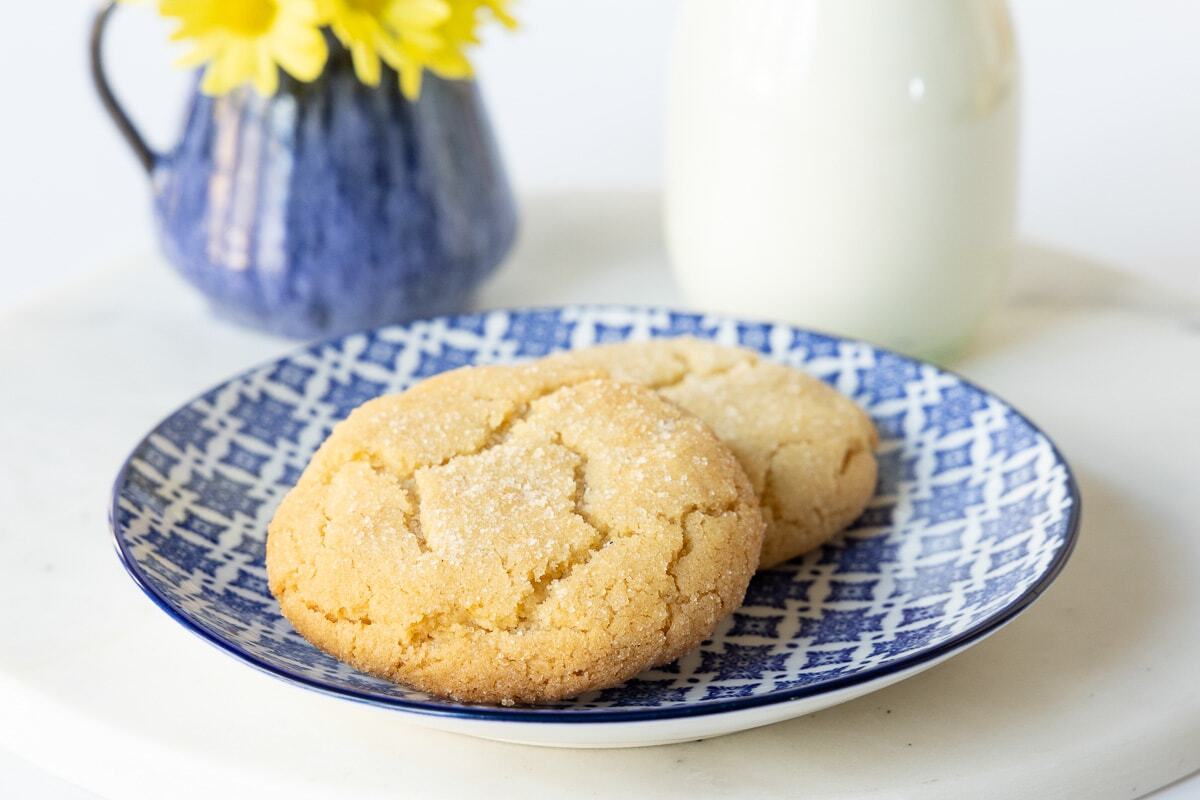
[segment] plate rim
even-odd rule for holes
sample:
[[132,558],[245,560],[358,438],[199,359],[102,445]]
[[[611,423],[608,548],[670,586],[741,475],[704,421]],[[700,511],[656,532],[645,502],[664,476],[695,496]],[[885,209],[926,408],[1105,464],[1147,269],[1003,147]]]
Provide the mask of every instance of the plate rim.
[[[1058,577],[1075,549],[1079,535],[1082,497],[1073,471],[1054,439],[1011,402],[951,369],[863,340],[779,321],[757,320],[722,314],[652,305],[597,303],[583,303],[500,308],[427,317],[357,330],[300,344],[284,355],[255,364],[200,392],[175,407],[146,431],[126,456],[115,477],[109,497],[108,528],[119,561],[136,586],[162,611],[191,633],[230,656],[280,680],[323,694],[364,704],[430,716],[494,722],[549,724],[635,723],[690,718],[770,706],[810,698],[869,683],[965,649],[987,637],[1028,609]],[[336,687],[286,670],[239,647],[236,643],[204,628],[173,606],[145,575],[120,534],[117,518],[121,490],[135,454],[163,424],[177,412],[245,377],[291,360],[300,353],[358,335],[440,321],[464,320],[499,313],[511,315],[561,311],[569,309],[647,314],[658,313],[706,317],[725,321],[777,326],[846,343],[864,345],[918,366],[931,366],[981,394],[999,400],[1007,409],[1045,439],[1057,463],[1063,467],[1069,504],[1064,541],[1037,580],[1005,607],[943,642],[916,651],[897,660],[823,682],[753,696],[693,703],[683,706],[570,711],[565,709],[466,705],[453,706],[370,694],[354,689]]]

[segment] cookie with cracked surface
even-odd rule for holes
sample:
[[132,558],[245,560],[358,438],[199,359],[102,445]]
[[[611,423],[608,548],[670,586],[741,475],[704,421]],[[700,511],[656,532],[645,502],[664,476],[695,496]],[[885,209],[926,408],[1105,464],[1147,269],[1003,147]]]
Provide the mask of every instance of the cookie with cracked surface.
[[557,700],[620,682],[651,666],[668,662],[697,646],[742,599],[758,558],[763,524],[753,489],[734,456],[703,423],[641,386],[602,379],[576,367],[471,367],[431,378],[402,393],[366,402],[335,428],[279,508],[268,529],[267,568],[270,587],[294,627],[317,646],[362,670],[436,694],[471,702],[530,703]]
[[834,536],[857,518],[875,491],[877,467],[874,451],[878,436],[869,418],[855,403],[820,380],[794,368],[763,359],[753,351],[686,337],[605,345],[551,357],[551,363],[599,370],[609,377],[646,385],[707,423],[733,451],[747,473],[760,500],[767,528],[759,567],[768,568],[811,550]]

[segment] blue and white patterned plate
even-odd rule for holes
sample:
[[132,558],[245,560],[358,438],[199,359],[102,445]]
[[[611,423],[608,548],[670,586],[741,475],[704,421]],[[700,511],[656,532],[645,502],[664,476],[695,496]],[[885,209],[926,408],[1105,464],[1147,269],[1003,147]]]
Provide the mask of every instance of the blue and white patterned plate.
[[[311,689],[407,712],[426,725],[499,739],[568,746],[625,746],[702,738],[793,717],[866,693],[926,668],[988,635],[1029,605],[1052,581],[1070,554],[1076,533],[1080,499],[1068,467],[1049,439],[1007,403],[951,373],[870,345],[790,327],[656,309],[575,306],[540,310],[496,311],[394,326],[320,343],[220,384],[173,413],[139,443],[116,479],[111,517],[118,553],[135,582],[168,614],[201,637],[257,668]],[[697,651],[618,686],[544,707],[499,708],[452,703],[360,673],[317,650],[293,631],[267,589],[263,558],[266,527],[272,512],[334,423],[367,398],[404,389],[420,379],[461,365],[517,361],[600,342],[691,335],[749,347],[818,376],[864,405],[881,433],[877,495],[853,528],[817,552],[755,576],[742,606]]]

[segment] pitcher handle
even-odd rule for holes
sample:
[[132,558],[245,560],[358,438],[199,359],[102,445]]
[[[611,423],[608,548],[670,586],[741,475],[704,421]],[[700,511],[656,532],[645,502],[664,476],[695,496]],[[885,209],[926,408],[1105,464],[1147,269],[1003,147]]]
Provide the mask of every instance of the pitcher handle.
[[150,148],[125,111],[116,98],[108,82],[104,69],[102,58],[102,39],[108,20],[116,6],[115,0],[110,0],[96,14],[90,31],[90,70],[95,89],[103,106],[147,173],[152,173],[159,156]]

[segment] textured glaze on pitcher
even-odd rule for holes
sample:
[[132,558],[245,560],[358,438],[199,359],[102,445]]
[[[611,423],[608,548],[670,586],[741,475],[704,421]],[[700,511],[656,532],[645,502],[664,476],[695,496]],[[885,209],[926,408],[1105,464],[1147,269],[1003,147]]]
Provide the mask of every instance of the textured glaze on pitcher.
[[1018,64],[1010,20],[1002,0],[744,0],[735,10],[720,0],[690,0],[682,5],[674,50],[667,161],[666,237],[677,277],[690,301],[706,309],[779,319],[868,339],[924,356],[943,358],[958,350],[999,292],[1012,255],[1018,147]]
[[158,159],[152,173],[160,241],[170,262],[211,299],[215,312],[243,323],[298,337],[325,335],[407,319],[465,310],[475,289],[507,253],[515,233],[515,208],[474,83],[429,78],[419,101],[412,103],[393,87],[363,87],[349,70],[332,68],[313,86],[296,86],[267,100],[248,89],[214,99],[197,93],[179,146]]

